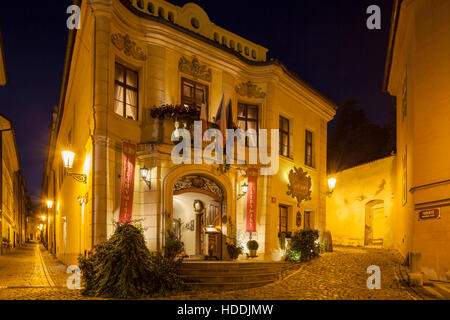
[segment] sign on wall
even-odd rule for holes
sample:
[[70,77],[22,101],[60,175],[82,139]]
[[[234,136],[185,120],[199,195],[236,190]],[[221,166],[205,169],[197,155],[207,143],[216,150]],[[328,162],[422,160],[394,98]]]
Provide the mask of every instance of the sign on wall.
[[256,232],[256,226],[257,204],[257,187],[258,169],[254,168],[248,168],[248,182],[247,203],[246,232]]
[[423,210],[419,212],[419,220],[425,220],[436,219],[440,219],[440,208],[437,208],[433,209]]
[[119,223],[131,223],[134,188],[134,175],[135,171],[136,149],[136,145],[134,144],[124,142],[122,148],[122,174],[121,195],[121,199],[119,219]]

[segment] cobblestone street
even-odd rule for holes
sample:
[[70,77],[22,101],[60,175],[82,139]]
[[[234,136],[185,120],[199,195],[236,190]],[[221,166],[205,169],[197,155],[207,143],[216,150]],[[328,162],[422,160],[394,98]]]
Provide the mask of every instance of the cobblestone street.
[[[188,292],[163,299],[199,300],[203,299],[224,300],[240,299],[245,300],[274,299],[278,300],[311,299],[421,299],[413,292],[401,285],[398,276],[398,271],[400,267],[400,259],[393,251],[374,249],[348,248],[337,247],[333,253],[328,253],[319,258],[304,264],[287,278],[265,286],[257,288],[217,293],[204,291]],[[66,281],[69,275],[65,273],[66,267],[55,259],[38,244],[30,243],[5,256],[0,257],[0,300],[24,299],[29,300],[45,300],[90,299],[82,296],[78,290],[69,290],[66,285]],[[366,285],[367,277],[366,270],[369,265],[378,265],[381,270],[381,290],[369,290]]]
[[[367,300],[406,300],[421,299],[413,292],[401,285],[398,275],[401,261],[399,256],[391,251],[380,249],[370,249],[338,247],[332,253],[328,253],[319,258],[302,265],[299,270],[293,273],[289,277],[263,287],[218,293],[198,292],[170,297],[174,299],[198,299],[231,300],[235,299],[250,300],[268,299],[281,300],[303,300],[316,299],[339,300],[343,299],[348,300],[360,299]],[[373,264],[379,266],[381,271],[381,290],[368,290],[366,283],[368,276],[365,269]]]

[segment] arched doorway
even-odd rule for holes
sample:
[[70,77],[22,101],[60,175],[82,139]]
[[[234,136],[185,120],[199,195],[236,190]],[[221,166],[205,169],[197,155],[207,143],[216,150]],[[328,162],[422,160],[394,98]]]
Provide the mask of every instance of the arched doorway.
[[180,178],[174,183],[173,190],[173,230],[176,236],[184,243],[186,258],[195,260],[209,258],[222,259],[222,212],[224,197],[224,193],[221,187],[212,179],[208,177],[200,175],[187,175]]
[[364,246],[382,246],[384,237],[386,224],[386,220],[383,200],[372,200],[366,204],[365,209],[365,231]]

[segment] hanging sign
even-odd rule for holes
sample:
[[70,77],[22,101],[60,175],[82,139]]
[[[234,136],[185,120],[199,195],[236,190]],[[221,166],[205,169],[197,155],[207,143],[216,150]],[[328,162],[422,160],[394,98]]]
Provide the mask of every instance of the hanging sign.
[[121,196],[121,201],[119,219],[119,223],[131,223],[134,188],[135,161],[136,159],[136,145],[134,144],[124,142],[122,148],[123,151],[122,156],[122,173]]
[[258,168],[248,168],[248,181],[247,202],[247,206],[246,229],[247,232],[256,232],[256,226],[257,204],[257,188]]

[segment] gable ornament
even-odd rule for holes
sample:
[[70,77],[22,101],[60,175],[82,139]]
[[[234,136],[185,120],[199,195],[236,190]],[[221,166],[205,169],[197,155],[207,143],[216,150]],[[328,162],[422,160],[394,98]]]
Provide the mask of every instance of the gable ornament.
[[312,185],[312,181],[310,176],[308,176],[307,172],[303,171],[302,168],[298,168],[294,167],[294,169],[290,170],[289,175],[289,181],[287,194],[297,199],[297,207],[300,207],[301,202],[311,200],[311,195],[312,191],[311,189]]
[[205,65],[201,65],[198,59],[195,57],[190,61],[186,58],[185,57],[181,57],[179,61],[179,65],[178,67],[179,71],[190,75],[196,80],[199,79],[209,82],[211,82],[212,78],[212,72],[210,68],[209,68]]
[[135,42],[130,39],[129,35],[123,35],[119,33],[116,33],[111,35],[111,41],[116,47],[118,49],[122,51],[123,50],[125,55],[130,56],[138,60],[145,61],[147,57],[144,52],[142,48],[137,46]]
[[266,93],[261,90],[257,85],[252,83],[251,81],[246,81],[248,82],[243,82],[238,86],[235,87],[235,92],[242,96],[246,96],[250,98],[264,98],[266,97]]

